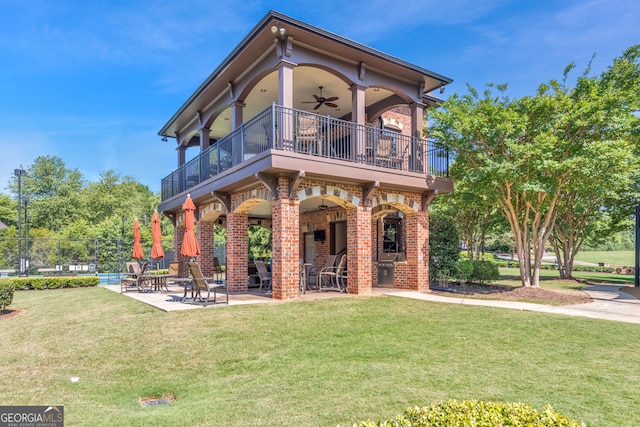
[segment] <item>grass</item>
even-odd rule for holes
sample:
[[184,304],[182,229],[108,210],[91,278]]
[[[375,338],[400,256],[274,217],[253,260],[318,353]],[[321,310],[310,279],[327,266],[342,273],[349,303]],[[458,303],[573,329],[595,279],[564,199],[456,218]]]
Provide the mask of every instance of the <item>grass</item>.
[[[640,426],[640,379],[632,357],[640,352],[640,340],[630,338],[639,334],[640,325],[500,309],[441,304],[390,297],[344,298],[262,305],[221,307],[205,310],[165,313],[102,288],[17,292],[11,308],[25,310],[21,316],[0,320],[0,401],[5,405],[65,405],[66,426],[218,426],[292,426],[346,426],[364,419],[390,418],[412,405],[425,405],[448,398],[527,402],[540,410],[549,403],[558,411],[593,426]],[[138,401],[142,397],[175,395],[176,401],[167,406],[142,408]],[[79,383],[71,383],[70,377],[80,377]]]
[[635,266],[635,251],[580,251],[575,258],[578,261],[593,263],[595,264],[600,263],[607,263],[613,266]]
[[[630,286],[634,286],[634,276],[630,275],[611,274],[607,273],[590,272],[574,271],[573,276],[578,279],[588,280],[592,282],[617,284]],[[541,287],[552,289],[567,289],[578,290],[582,288],[585,284],[571,280],[560,280],[558,270],[540,270]],[[500,267],[500,279],[492,283],[509,286],[521,286],[520,273],[518,268],[508,268]]]

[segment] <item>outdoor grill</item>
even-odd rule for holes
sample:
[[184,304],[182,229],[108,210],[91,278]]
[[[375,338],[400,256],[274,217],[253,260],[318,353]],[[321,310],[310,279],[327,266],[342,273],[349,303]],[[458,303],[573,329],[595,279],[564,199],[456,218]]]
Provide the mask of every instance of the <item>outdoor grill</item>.
[[394,280],[394,276],[395,262],[397,257],[397,253],[382,253],[378,255],[378,286],[384,286],[389,285],[393,286]]

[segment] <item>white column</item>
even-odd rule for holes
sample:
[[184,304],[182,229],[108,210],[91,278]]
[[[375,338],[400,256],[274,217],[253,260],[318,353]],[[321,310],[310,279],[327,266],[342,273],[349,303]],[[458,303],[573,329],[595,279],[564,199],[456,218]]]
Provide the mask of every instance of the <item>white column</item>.
[[365,146],[366,136],[364,131],[364,127],[366,123],[365,106],[365,93],[366,87],[355,84],[354,83],[350,88],[352,95],[352,106],[351,110],[352,122],[362,126],[355,126],[351,135],[351,157],[353,161],[357,161],[358,154],[364,155],[365,151]]

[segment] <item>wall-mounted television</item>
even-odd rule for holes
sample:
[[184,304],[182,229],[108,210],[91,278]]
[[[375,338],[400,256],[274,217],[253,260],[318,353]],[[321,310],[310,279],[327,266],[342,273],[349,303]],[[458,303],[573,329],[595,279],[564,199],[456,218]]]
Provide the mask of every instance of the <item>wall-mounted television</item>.
[[314,241],[324,241],[326,238],[326,234],[325,230],[317,230],[315,231],[314,232]]

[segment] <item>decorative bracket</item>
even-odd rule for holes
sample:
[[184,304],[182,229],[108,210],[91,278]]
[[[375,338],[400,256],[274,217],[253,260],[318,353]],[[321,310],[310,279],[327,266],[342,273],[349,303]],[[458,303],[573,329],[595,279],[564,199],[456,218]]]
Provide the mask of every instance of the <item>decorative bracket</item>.
[[380,186],[380,182],[378,181],[373,181],[375,182],[370,182],[364,185],[363,188],[363,201],[368,204],[370,203],[370,197],[374,190]]
[[235,96],[234,91],[234,87],[232,82],[230,81],[228,82],[228,86],[229,94],[231,99],[234,99]]
[[212,191],[211,194],[217,198],[225,207],[227,212],[231,212],[231,198],[229,193],[225,192],[216,191]]
[[366,63],[364,62],[360,62],[358,68],[358,76],[359,80],[363,81],[365,79],[366,67]]
[[301,170],[291,174],[289,178],[289,197],[292,198],[294,197],[302,180],[305,176],[305,170]]
[[278,180],[277,176],[260,172],[255,174],[256,178],[261,181],[271,190],[272,194],[273,200],[279,200],[278,189]]
[[426,210],[428,206],[438,193],[438,189],[434,189],[426,191],[422,194],[422,210]]
[[174,213],[165,213],[164,211],[160,212],[160,213],[170,219],[170,220],[175,228],[176,225],[176,214]]

